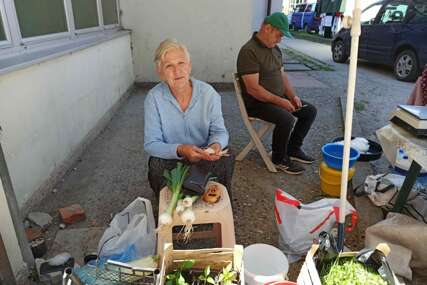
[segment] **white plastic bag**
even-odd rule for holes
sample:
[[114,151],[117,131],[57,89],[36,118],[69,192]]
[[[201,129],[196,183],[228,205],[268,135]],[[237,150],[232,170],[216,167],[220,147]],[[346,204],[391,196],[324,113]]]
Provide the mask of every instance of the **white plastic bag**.
[[[296,261],[308,251],[313,243],[313,239],[317,237],[320,232],[325,231],[330,231],[335,223],[339,220],[339,199],[325,198],[309,204],[303,204],[292,196],[282,190],[277,189],[275,195],[275,213],[277,226],[280,233],[279,242],[280,247],[288,256],[290,262]],[[351,204],[347,202],[346,215],[352,214],[352,225],[345,230],[350,232],[356,224],[358,216]]]
[[100,258],[110,258],[125,262],[155,254],[156,243],[155,224],[151,202],[144,198],[138,197],[121,212],[115,215],[109,226],[104,233],[98,245],[98,254]]

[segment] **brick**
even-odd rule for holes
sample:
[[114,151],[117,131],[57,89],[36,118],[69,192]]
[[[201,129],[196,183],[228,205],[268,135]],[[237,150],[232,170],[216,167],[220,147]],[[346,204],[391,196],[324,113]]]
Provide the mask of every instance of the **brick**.
[[32,241],[36,239],[41,237],[42,236],[41,229],[37,228],[28,227],[30,228],[26,228],[25,230],[28,241]]
[[77,222],[81,221],[85,219],[85,212],[82,207],[78,204],[74,204],[63,208],[60,208],[59,211],[60,217],[63,222],[67,224],[73,224]]

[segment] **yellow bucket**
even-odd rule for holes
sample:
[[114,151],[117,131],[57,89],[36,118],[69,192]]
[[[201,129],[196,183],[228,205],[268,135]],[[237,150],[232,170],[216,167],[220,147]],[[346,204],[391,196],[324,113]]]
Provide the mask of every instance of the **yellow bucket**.
[[[335,197],[339,197],[340,195],[341,183],[341,171],[328,167],[325,162],[322,161],[320,165],[320,184],[322,192],[329,196]],[[353,165],[353,167],[349,169],[348,182],[352,178],[355,172],[355,168]]]

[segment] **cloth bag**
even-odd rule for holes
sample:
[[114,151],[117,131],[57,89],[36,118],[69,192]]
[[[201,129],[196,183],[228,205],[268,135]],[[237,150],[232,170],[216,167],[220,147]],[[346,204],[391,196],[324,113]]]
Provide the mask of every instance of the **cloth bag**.
[[391,251],[387,258],[391,267],[395,273],[412,280],[412,272],[411,268],[421,275],[427,276],[427,225],[411,217],[402,214],[390,212],[385,220],[379,222],[371,226],[366,229],[366,236],[365,243],[366,247],[374,247],[380,242],[386,242],[390,247]]
[[[313,243],[313,239],[317,238],[320,232],[324,231],[329,232],[339,219],[339,199],[325,198],[309,204],[303,204],[291,195],[282,190],[277,189],[275,193],[275,213],[277,226],[280,233],[279,240],[279,245],[283,252],[287,254],[290,262],[296,261],[308,251]],[[350,227],[346,228],[347,233],[352,231],[357,222],[358,216],[356,211],[351,204],[347,202],[346,211],[346,215],[352,214],[352,221]]]
[[100,259],[110,259],[125,262],[141,258],[146,256],[155,254],[156,244],[155,224],[151,202],[144,198],[138,197],[122,211],[115,215],[109,226],[105,231],[98,245],[98,255]]

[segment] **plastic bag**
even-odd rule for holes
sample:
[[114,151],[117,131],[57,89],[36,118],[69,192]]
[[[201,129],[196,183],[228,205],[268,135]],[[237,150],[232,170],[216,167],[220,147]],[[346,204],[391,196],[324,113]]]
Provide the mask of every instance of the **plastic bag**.
[[138,197],[121,212],[115,215],[109,226],[104,233],[98,245],[98,255],[100,259],[111,259],[119,261],[126,262],[154,254],[156,246],[155,224],[151,202],[144,198]]
[[[309,204],[303,204],[292,196],[282,190],[277,189],[275,195],[275,207],[276,223],[280,232],[279,243],[280,248],[287,254],[290,262],[296,261],[307,252],[310,248],[314,239],[323,231],[329,232],[339,219],[339,199],[325,198]],[[355,210],[351,204],[347,202],[346,211],[346,215],[352,213],[352,224],[345,230],[349,233],[356,225],[358,216]]]

